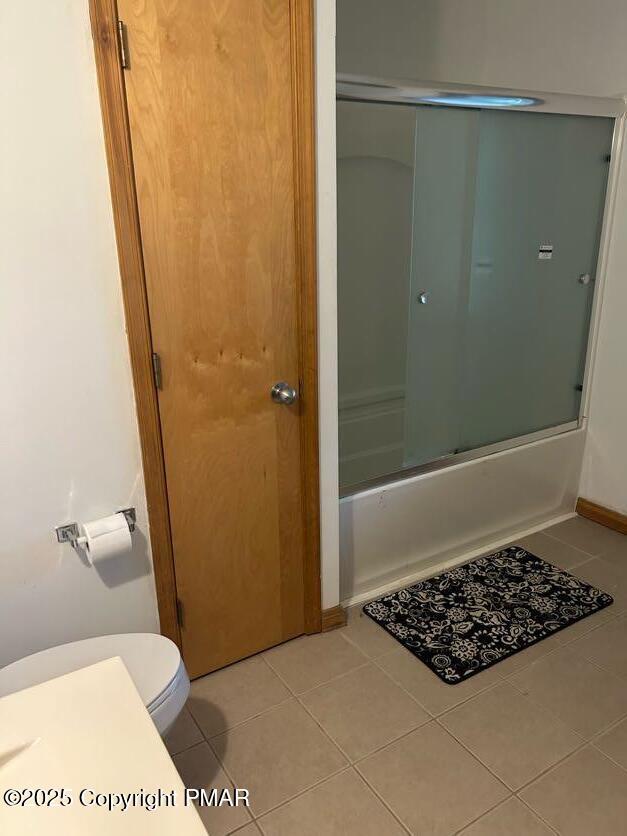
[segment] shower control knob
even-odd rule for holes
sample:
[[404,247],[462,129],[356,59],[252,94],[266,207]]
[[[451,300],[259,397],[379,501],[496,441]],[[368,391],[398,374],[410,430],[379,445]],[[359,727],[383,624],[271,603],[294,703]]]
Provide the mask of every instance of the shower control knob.
[[422,291],[418,294],[417,299],[418,303],[422,305],[426,305],[428,301],[429,295],[427,291]]
[[297,391],[285,382],[278,382],[271,388],[271,398],[276,403],[288,405],[293,404],[297,398]]

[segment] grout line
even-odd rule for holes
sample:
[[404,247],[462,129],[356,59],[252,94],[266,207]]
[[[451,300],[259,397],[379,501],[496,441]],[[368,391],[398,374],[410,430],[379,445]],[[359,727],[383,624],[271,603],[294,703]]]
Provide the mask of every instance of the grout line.
[[229,726],[208,736],[204,732],[201,726],[197,723],[204,740],[208,742],[216,738],[229,733],[239,728],[247,723],[287,704],[295,697],[290,692],[290,695],[279,702],[267,707],[256,713],[236,722]]
[[257,823],[266,816],[276,811],[334,778],[352,769],[351,764],[347,764],[339,769],[338,769],[309,785],[305,788],[300,790],[291,796],[285,799],[279,803],[257,815],[251,814],[255,823]]
[[411,835],[411,831],[409,827],[407,827],[400,817],[393,809],[369,783],[360,771],[353,766],[352,769],[356,776],[379,801],[382,805],[390,814],[399,825]]
[[463,826],[454,832],[454,836],[461,834],[469,827],[478,822],[485,816],[492,812],[516,796],[512,793],[506,798],[502,799],[492,806],[470,821],[466,822]]
[[[246,828],[253,825],[257,832],[263,836],[262,832],[259,827],[255,819],[251,818],[251,820],[243,825],[239,826],[234,830],[228,832],[225,836],[237,836],[237,834],[242,832]],[[207,831],[208,835],[209,836],[209,831]]]
[[559,835],[559,831],[546,819],[528,803],[517,795],[514,797],[527,809],[547,827],[551,832]]
[[588,556],[589,559],[595,558],[599,556],[599,554],[593,554],[579,547],[578,547],[554,534],[550,534],[548,529],[541,532],[552,539],[557,541],[562,544],[568,546],[573,549],[583,554]]
[[335,676],[331,679],[306,690],[293,694],[300,702],[300,698],[313,693],[313,692],[329,686],[341,680],[346,678],[352,674],[365,668],[372,665],[373,661],[374,660],[366,659],[366,661]]
[[187,711],[194,725],[201,736],[201,739],[183,747],[175,752],[171,752],[164,740],[164,744],[171,759],[189,750],[199,744],[207,741],[203,733],[188,707],[186,703],[182,711]]
[[[403,684],[393,677],[392,674],[380,665],[378,660],[388,654],[383,654],[382,656],[372,660],[374,665],[383,673],[398,687],[415,702],[426,712],[430,719],[435,719],[436,715],[431,711],[413,694],[409,690],[405,688]],[[416,659],[417,663],[421,660]],[[402,644],[398,646],[402,648]],[[394,650],[393,652],[398,652]]]
[[335,748],[337,748],[342,755],[348,762],[351,767],[354,763],[354,759],[349,756],[340,745],[330,734],[323,726],[321,722],[319,721],[308,707],[298,696],[297,701],[302,708],[315,723],[325,736]]
[[[474,752],[461,740],[451,731],[444,726],[442,727],[483,766],[506,787],[511,794],[517,795],[546,774],[556,768],[566,760],[587,746],[590,741],[586,740],[579,735],[582,742],[557,761],[547,766],[518,788],[514,789],[505,784],[504,780],[497,775],[488,764],[484,762],[478,754]],[[570,727],[566,727],[571,731],[573,731]]]
[[363,651],[351,642],[341,635],[341,638],[349,644],[352,648],[356,648],[364,658],[364,661],[355,666],[341,672],[324,681],[302,691],[297,691],[289,685],[287,681],[281,673],[276,669],[272,665],[265,657],[262,657],[270,669],[280,680],[292,695],[297,698],[301,695],[312,691],[318,688],[329,684],[337,679],[342,678],[356,670],[364,667],[372,661]]
[[597,745],[597,741],[603,736],[618,725],[623,722],[626,718],[622,718],[618,723],[612,725],[611,729],[607,729],[601,734],[596,737],[594,741],[590,741],[590,745],[599,753],[623,771],[627,773],[627,767],[615,760],[615,758],[610,755],[603,750]]
[[372,784],[368,780],[367,778],[355,764],[353,767],[358,775],[376,797],[391,814],[398,823],[411,835],[413,832],[407,823],[402,818],[399,813],[395,812],[390,805]]
[[[227,779],[233,789],[237,788],[238,785],[233,778],[209,742],[204,736],[202,740],[182,751],[187,752],[194,748],[206,745],[208,746],[210,751],[215,758],[219,768],[224,772]],[[240,826],[233,831],[229,831],[228,834],[235,833],[248,825],[252,822],[254,822],[254,817],[249,806],[246,810],[251,819],[243,825]],[[182,779],[179,772],[179,777]]]
[[[475,692],[462,699],[459,703],[435,713],[425,705],[399,681],[388,671],[379,664],[379,659],[388,654],[384,654],[373,661],[392,681],[417,703],[422,708],[426,711],[432,719],[436,719],[454,708],[459,706],[490,689],[504,680],[502,678],[498,681],[489,683]],[[414,657],[418,664],[425,664],[416,657]],[[403,646],[399,643],[399,647],[409,653]],[[496,666],[494,666],[493,670],[496,670]],[[477,674],[479,677],[481,674]]]
[[465,705],[476,698],[486,696],[489,692],[494,690],[499,687],[501,687],[505,684],[507,684],[506,680],[501,680],[493,683],[485,689],[478,693],[474,694],[462,703],[450,707],[441,712],[435,719],[442,720],[454,712],[463,705]]
[[368,753],[359,757],[352,762],[352,765],[357,768],[361,763],[380,753],[385,749],[399,742],[410,735],[425,728],[430,724],[436,721],[436,718],[431,717],[422,724],[403,733],[393,740],[385,743]]
[[[482,766],[507,790],[508,796],[514,794],[515,790],[508,786],[503,779],[461,740],[451,731],[437,718],[435,721],[441,729],[455,741],[476,761]],[[502,799],[498,802],[500,803],[506,799]]]
[[[608,726],[595,733],[590,738],[586,739],[574,749],[558,761],[547,767],[515,791],[517,796],[545,776],[554,771],[564,764],[564,762],[574,757],[587,747],[591,746],[610,761],[615,762],[595,745],[595,741],[626,719],[627,719],[627,713]],[[621,767],[626,773],[627,769]],[[521,797],[520,801],[525,801]],[[535,812],[534,808],[531,809]]]
[[260,656],[265,664],[270,670],[279,680],[289,692],[293,697],[296,697],[296,693],[280,673],[280,672],[275,669],[270,662],[266,657],[264,653]]
[[[380,653],[376,653],[372,655],[362,648],[356,640],[348,635],[342,633],[342,637],[367,657],[369,661],[373,662],[377,659],[395,650],[397,648],[392,647],[383,651]],[[398,645],[399,648],[403,646],[392,637],[383,629],[383,634],[389,637],[391,641]],[[369,619],[367,620],[373,624],[373,625],[382,629],[379,624],[377,625]],[[344,628],[339,628],[344,630],[349,627],[348,622]],[[359,618],[367,618],[367,616],[363,615]]]
[[[565,641],[559,646],[563,647],[567,647],[586,637],[587,637],[601,628],[610,624],[621,617],[622,613],[617,613],[617,614],[610,616],[603,621],[590,627],[590,629]],[[580,623],[584,623],[586,619],[582,619]],[[566,635],[566,631],[564,631],[564,635]]]

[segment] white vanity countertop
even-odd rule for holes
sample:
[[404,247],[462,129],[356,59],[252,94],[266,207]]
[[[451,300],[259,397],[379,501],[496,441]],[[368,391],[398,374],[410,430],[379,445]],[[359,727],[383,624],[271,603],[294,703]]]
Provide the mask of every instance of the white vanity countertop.
[[[121,660],[113,658],[0,699],[0,832],[5,836],[57,836],[87,836],[137,834],[189,836],[207,836],[193,805],[185,806],[184,787],[162,741]],[[96,793],[102,793],[101,800],[107,801],[109,794],[138,793],[161,792],[171,798],[169,806],[162,805],[150,813],[137,794],[135,806],[111,811],[93,804]],[[9,806],[5,800],[5,793],[13,800],[10,790],[39,789],[47,793],[29,801],[28,806]],[[72,801],[59,807],[60,798],[50,802],[56,806],[36,806],[34,802],[51,799],[55,791],[64,789]],[[78,798],[82,790],[84,805]]]

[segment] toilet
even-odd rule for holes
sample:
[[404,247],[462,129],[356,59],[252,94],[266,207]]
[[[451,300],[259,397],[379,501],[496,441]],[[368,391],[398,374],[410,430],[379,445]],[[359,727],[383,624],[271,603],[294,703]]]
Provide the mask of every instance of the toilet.
[[35,653],[11,664],[0,670],[0,697],[13,693],[113,657],[121,657],[156,727],[162,736],[169,730],[184,706],[190,690],[190,682],[177,646],[165,636],[149,633],[130,633],[95,637],[61,645]]

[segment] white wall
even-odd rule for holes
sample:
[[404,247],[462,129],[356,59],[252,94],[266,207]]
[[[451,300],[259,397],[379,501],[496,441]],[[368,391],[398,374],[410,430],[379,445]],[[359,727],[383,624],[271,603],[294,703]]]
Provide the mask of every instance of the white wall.
[[335,0],[315,0],[317,191],[319,355],[320,463],[322,608],[334,608],[339,602],[339,553],[338,424],[337,287],[336,170],[335,87]]
[[433,80],[600,96],[619,96],[627,92],[627,7],[622,0],[456,0],[337,0],[338,71],[424,80]]
[[[86,0],[21,0],[0,7],[0,74],[2,78],[2,125],[0,137],[0,345],[2,392],[0,407],[0,666],[28,653],[51,645],[101,633],[159,629],[148,543],[144,492],[94,63]],[[140,520],[132,558],[111,565],[101,573],[85,566],[69,546],[56,544],[54,525],[108,514],[128,504],[136,504]]]
[[590,396],[588,430],[582,477],[579,494],[583,497],[627,515],[627,379],[625,371],[627,356],[627,159],[623,148],[623,160],[620,173],[616,200],[614,234],[610,248],[606,282],[601,311],[595,362],[593,370]]

